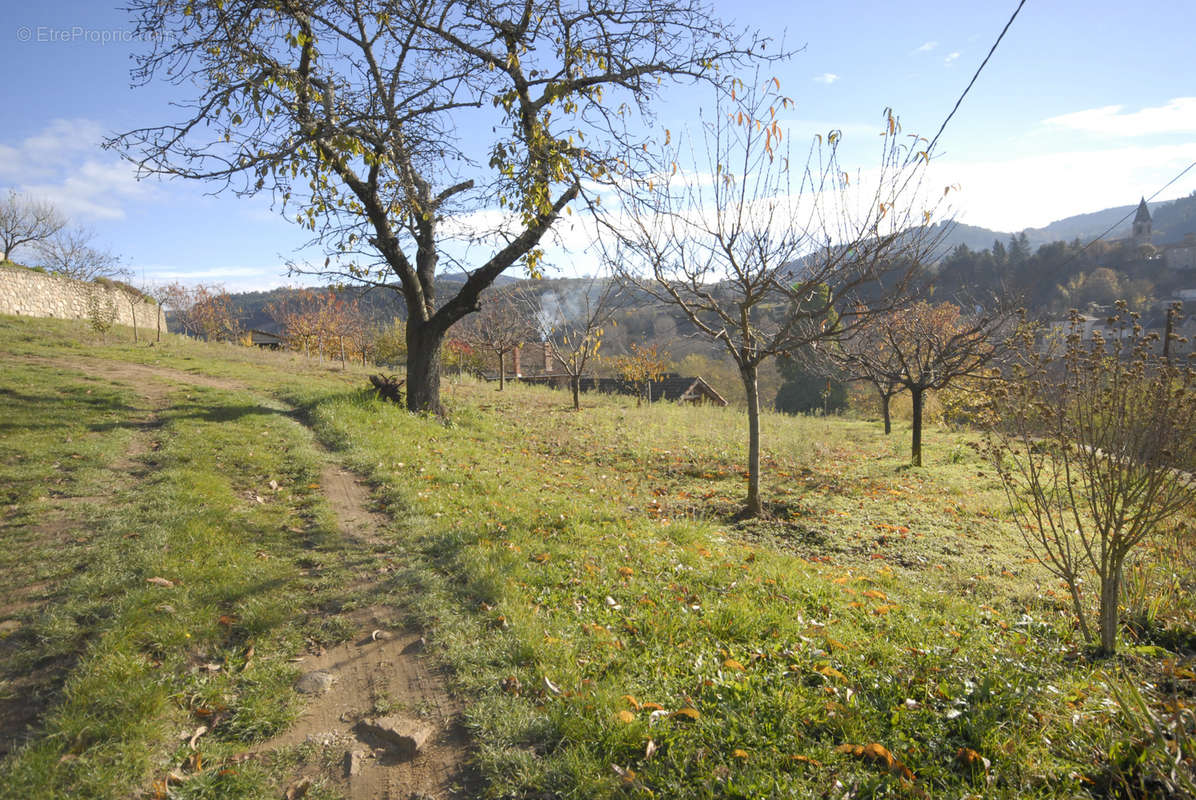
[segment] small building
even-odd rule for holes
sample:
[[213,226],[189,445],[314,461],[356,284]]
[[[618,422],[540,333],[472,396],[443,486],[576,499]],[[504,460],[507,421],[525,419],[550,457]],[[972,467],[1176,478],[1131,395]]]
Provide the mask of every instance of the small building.
[[[609,394],[619,394],[635,397],[644,396],[649,402],[666,401],[697,405],[727,406],[728,402],[701,377],[690,377],[668,374],[657,380],[649,381],[645,386],[619,378],[603,377],[582,377],[579,381],[579,389],[583,392],[597,392]],[[518,379],[523,383],[546,386],[567,390],[570,385],[570,376],[564,372],[531,376],[525,375]],[[497,376],[488,376],[488,380],[497,380]]]
[[265,349],[276,350],[284,349],[287,346],[285,338],[277,334],[252,328],[248,332],[251,346],[257,347]]

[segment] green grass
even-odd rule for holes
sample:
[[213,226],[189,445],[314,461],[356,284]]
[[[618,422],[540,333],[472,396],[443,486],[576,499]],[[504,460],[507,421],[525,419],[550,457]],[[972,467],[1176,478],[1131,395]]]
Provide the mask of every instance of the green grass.
[[[31,796],[127,796],[181,762],[176,735],[222,705],[223,722],[207,747],[217,765],[288,722],[286,655],[333,626],[317,609],[354,603],[337,595],[338,555],[319,495],[307,488],[318,456],[305,432],[261,397],[268,394],[298,411],[318,439],[370,480],[393,522],[395,572],[372,600],[394,604],[426,629],[431,653],[453,669],[489,797],[1039,797],[1182,796],[1181,780],[1166,777],[1193,724],[1190,528],[1153,543],[1170,561],[1143,561],[1126,615],[1138,621],[1123,658],[1090,662],[1057,584],[1024,551],[993,472],[978,455],[976,435],[934,428],[927,435],[927,467],[910,469],[905,428],[886,438],[872,422],[765,415],[765,521],[740,521],[745,420],[733,409],[634,406],[628,399],[585,397],[580,415],[552,390],[447,379],[448,424],[375,401],[360,389],[361,371],[340,372],[290,356],[172,340],[157,347],[91,344],[59,325],[0,319],[0,348],[29,356],[124,359],[243,381],[256,395],[194,389],[163,415],[158,468],[99,515],[93,565],[68,581],[70,601],[103,609],[87,627],[87,646],[41,736],[0,767],[0,779]],[[225,787],[215,769],[184,785],[189,796],[266,797],[267,767],[240,768]],[[67,391],[61,417],[100,418],[126,399],[112,386],[100,409]],[[5,466],[27,483],[20,503],[35,503],[49,472]],[[901,766],[857,756],[842,746],[881,744]],[[264,506],[243,498],[273,476],[284,488]],[[209,675],[188,670],[198,657],[232,666]],[[144,584],[153,574],[183,581],[171,590]],[[300,575],[299,558],[316,558],[316,579]],[[237,671],[251,640],[258,654],[251,669]],[[30,430],[24,458],[41,464]],[[303,612],[286,601],[300,592]],[[111,449],[87,457],[101,464]]]
[[[31,605],[20,614],[23,625],[4,643],[21,647],[5,670],[17,674],[59,657],[74,664],[65,678],[38,688],[54,698],[32,741],[0,763],[0,780],[8,797],[35,798],[138,796],[173,771],[194,775],[172,797],[259,797],[272,792],[276,776],[262,763],[233,764],[229,759],[286,727],[298,711],[290,686],[296,667],[288,660],[308,646],[339,641],[346,632],[324,608],[349,608],[354,601],[343,588],[344,553],[316,483],[322,457],[308,433],[277,405],[256,395],[199,388],[176,389],[149,434],[154,443],[120,484],[102,467],[121,453],[134,432],[118,423],[140,402],[126,389],[100,385],[68,370],[20,365],[4,372],[6,436],[2,458],[8,504],[3,532],[5,557],[28,569],[6,571],[4,591],[11,596],[46,566],[59,569],[50,602]],[[66,512],[84,533],[86,551],[66,559],[55,541],[39,541],[36,521],[59,486],[76,491],[107,491]],[[199,741],[202,771],[187,767],[193,751],[177,737],[204,724],[212,730]],[[45,465],[77,455],[70,474]],[[165,578],[174,585],[161,587],[149,578]]]

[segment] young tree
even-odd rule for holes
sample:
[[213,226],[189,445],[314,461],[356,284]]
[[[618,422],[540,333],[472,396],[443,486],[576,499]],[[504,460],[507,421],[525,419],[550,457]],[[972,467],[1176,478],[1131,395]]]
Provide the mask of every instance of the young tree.
[[506,356],[537,335],[532,308],[534,301],[519,290],[491,291],[480,300],[480,311],[462,323],[459,338],[478,350],[492,354],[497,358],[499,367],[499,391],[505,389]]
[[[575,199],[594,209],[592,188],[638,173],[645,161],[636,132],[659,94],[676,81],[720,81],[740,64],[761,58],[765,41],[745,37],[716,20],[701,0],[595,0],[580,4],[554,0],[458,0],[454,2],[303,0],[130,0],[138,31],[152,46],[139,60],[133,78],[143,84],[159,78],[199,90],[182,122],[128,132],[108,142],[138,164],[142,173],[206,180],[244,195],[268,191],[328,249],[323,274],[395,289],[407,306],[407,403],[411,410],[439,410],[440,348],[452,325],[477,309],[480,293],[520,260],[534,277],[541,271],[541,240]],[[454,257],[453,240],[491,248],[488,255],[461,268],[468,276],[454,296],[438,298],[436,276],[440,260]],[[481,211],[501,211],[495,230],[480,230]],[[495,132],[479,143],[478,131]]]
[[[1008,311],[1002,309],[967,316],[953,303],[930,304],[925,300],[871,319],[870,330],[858,340],[846,336],[839,357],[854,374],[864,375],[877,386],[898,385],[911,393],[913,408],[911,460],[915,466],[922,466],[922,434],[924,401],[927,390],[940,390],[963,378],[984,378],[986,369],[1004,352],[1004,338],[1010,319]],[[862,346],[867,341],[875,342],[874,347]]]
[[90,281],[100,278],[113,278],[127,274],[120,266],[120,258],[109,251],[94,246],[95,234],[89,229],[79,226],[64,227],[36,244],[39,260],[38,265],[49,271],[75,280]]
[[[1119,623],[1118,606],[1124,566],[1129,555],[1158,527],[1182,514],[1192,515],[1196,481],[1196,354],[1162,353],[1157,334],[1146,334],[1122,302],[1105,330],[1094,330],[1090,339],[1083,338],[1084,323],[1074,311],[1062,353],[1036,349],[1032,331],[1022,335],[1022,361],[994,401],[1001,418],[989,436],[990,454],[1001,477],[1027,545],[1046,568],[1067,583],[1082,635],[1106,656],[1115,651]],[[1095,631],[1089,621],[1094,598],[1098,622]],[[1095,584],[1096,599],[1087,588]]]
[[580,380],[601,349],[605,330],[618,306],[621,290],[617,282],[609,279],[593,278],[579,285],[559,284],[540,295],[538,322],[544,336],[545,345],[558,365],[569,375],[574,411],[580,411]]
[[652,381],[656,381],[669,371],[669,362],[667,354],[660,354],[656,345],[642,347],[633,342],[629,346],[629,352],[614,359],[614,365],[619,377],[637,387],[637,408],[645,398],[650,404],[652,400],[650,390]]
[[0,263],[13,263],[13,251],[19,246],[43,242],[52,237],[66,225],[66,219],[49,203],[22,196],[15,191],[10,189],[4,199],[0,201],[0,247],[4,259]]
[[792,161],[776,116],[792,104],[771,80],[763,87],[745,87],[737,105],[721,105],[702,129],[705,161],[681,168],[687,148],[680,144],[666,149],[646,200],[634,195],[624,205],[630,231],[614,261],[623,277],[658,299],[677,305],[700,332],[723,345],[737,366],[747,399],[749,452],[746,514],[760,514],[760,406],[757,374],[765,361],[851,330],[901,296],[915,265],[932,251],[942,228],[926,227],[932,212],[914,212],[925,155],[902,146],[897,118],[886,111],[881,163],[862,188],[863,201],[853,199],[849,176],[837,160],[841,134],[834,131],[814,145],[805,165]]
[[880,401],[885,435],[891,434],[891,400],[906,387],[894,376],[901,375],[901,365],[887,340],[883,319],[874,319],[872,323],[858,328],[823,350],[823,355],[847,380],[865,382],[875,390]]
[[93,284],[87,288],[86,303],[89,323],[95,332],[101,334],[102,340],[106,343],[107,334],[114,325],[118,312],[116,301],[100,286]]

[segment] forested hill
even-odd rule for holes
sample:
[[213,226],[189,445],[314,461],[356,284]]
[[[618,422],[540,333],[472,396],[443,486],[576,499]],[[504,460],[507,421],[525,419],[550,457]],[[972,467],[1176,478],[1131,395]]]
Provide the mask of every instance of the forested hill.
[[[1133,214],[1137,206],[1136,202],[1128,205],[1067,217],[1040,228],[1029,228],[1016,233],[1023,234],[1032,249],[1055,242],[1070,242],[1077,238],[1086,243],[1104,233],[1112,226],[1117,225],[1105,238],[1114,239],[1128,236],[1131,229]],[[1148,204],[1152,218],[1155,246],[1181,241],[1185,233],[1196,232],[1196,194],[1188,197],[1162,203]],[[962,244],[974,250],[990,248],[994,241],[1007,242],[1013,233],[994,230],[957,222],[946,238],[947,248],[953,248]]]
[[[945,240],[944,257],[932,268],[936,297],[947,299],[957,297],[1014,296],[1036,313],[1055,314],[1091,303],[1106,304],[1122,298],[1141,308],[1169,297],[1179,288],[1196,288],[1183,283],[1186,275],[1167,273],[1161,259],[1143,259],[1142,254],[1118,241],[1130,231],[1128,220],[1095,246],[1083,247],[1135,207],[1125,206],[1067,218],[1043,227],[1014,234],[956,223]],[[1196,195],[1151,207],[1155,246],[1181,241],[1186,232],[1196,232]],[[269,305],[285,299],[294,289],[278,289],[270,291],[233,294],[233,312],[244,328],[274,330],[277,326],[268,313]],[[379,323],[406,316],[398,295],[388,288],[348,288],[340,290],[348,300],[356,298],[365,315]],[[455,292],[461,276],[442,276],[438,294],[445,297]],[[652,303],[640,312],[667,313]],[[546,291],[567,278],[544,281]],[[516,278],[502,277],[499,284],[512,283]]]

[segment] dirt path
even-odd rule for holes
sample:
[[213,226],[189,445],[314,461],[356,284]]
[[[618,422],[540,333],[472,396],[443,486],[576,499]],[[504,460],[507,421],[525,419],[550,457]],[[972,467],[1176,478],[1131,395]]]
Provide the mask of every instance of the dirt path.
[[[318,747],[322,757],[311,760],[316,768],[297,776],[334,784],[352,800],[413,800],[471,797],[472,777],[467,773],[468,739],[460,721],[462,707],[448,691],[443,675],[423,653],[424,643],[419,633],[403,629],[394,610],[376,606],[350,614],[360,635],[354,640],[302,661],[301,686],[314,675],[332,687],[313,695],[302,717],[287,731],[264,746],[265,752],[302,744]],[[368,489],[351,473],[330,462],[321,473],[322,488],[346,537],[369,549],[384,549],[385,516],[371,510]],[[427,739],[412,754],[369,724],[376,721]],[[378,579],[362,574],[359,586]]]
[[[420,633],[403,628],[397,611],[379,605],[351,613],[357,632],[355,639],[300,662],[303,674],[320,673],[331,688],[311,694],[303,715],[289,730],[255,750],[259,754],[306,743],[318,747],[320,753],[295,780],[308,779],[337,787],[351,800],[436,800],[472,796],[477,783],[468,771],[468,739],[460,721],[462,708],[448,690],[444,675],[424,652]],[[253,392],[245,383],[170,368],[99,359],[45,359],[28,356],[27,362],[68,368],[131,386],[152,410],[134,421],[139,430],[125,456],[109,468],[134,475],[143,464],[142,457],[153,445],[149,434],[171,391],[181,385]],[[345,537],[353,543],[358,554],[385,552],[388,517],[372,509],[368,490],[356,476],[336,463],[332,453],[326,453],[327,461],[321,475],[321,487]],[[412,754],[364,724],[376,720],[418,733],[419,746]],[[375,572],[358,572],[352,588],[366,590],[382,578]],[[276,401],[262,397],[262,404],[282,408]]]

